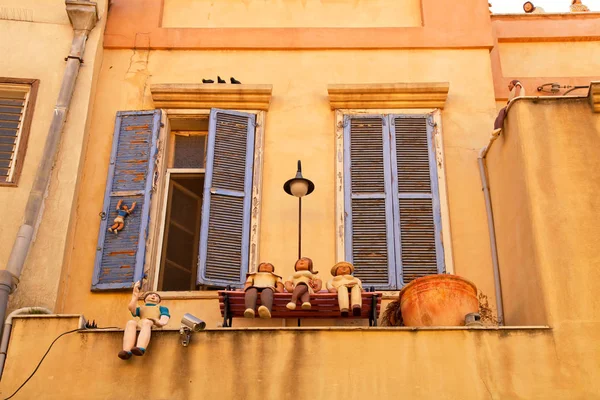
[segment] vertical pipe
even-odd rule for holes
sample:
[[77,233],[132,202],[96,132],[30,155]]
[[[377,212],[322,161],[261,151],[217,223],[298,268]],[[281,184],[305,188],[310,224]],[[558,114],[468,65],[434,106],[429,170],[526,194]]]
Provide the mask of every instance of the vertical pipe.
[[72,98],[88,35],[98,21],[96,2],[66,0],[66,10],[74,30],[74,33],[59,93],[46,139],[43,152],[25,208],[24,222],[20,228],[12,248],[6,268],[0,272],[0,332],[4,323],[4,317],[8,303],[8,295],[14,291],[19,280],[36,227],[40,224],[44,201],[49,185],[53,167]]
[[497,139],[499,132],[495,132],[490,139],[488,145],[481,150],[478,159],[480,174],[482,183],[486,209],[492,259],[494,279],[495,293],[497,307],[498,321],[499,325],[504,325],[504,315],[502,293],[501,280],[499,270],[499,266],[497,250],[497,245],[495,233],[495,227],[488,181],[487,176],[487,172],[485,162],[485,158],[492,143]]

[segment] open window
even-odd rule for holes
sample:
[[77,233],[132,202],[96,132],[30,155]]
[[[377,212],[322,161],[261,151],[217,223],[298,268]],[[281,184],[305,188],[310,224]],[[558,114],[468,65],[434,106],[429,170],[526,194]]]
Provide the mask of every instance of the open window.
[[[250,255],[251,241],[257,241],[255,229],[250,229],[251,224],[258,222],[258,205],[251,207],[254,193],[260,193],[261,150],[262,131],[257,129],[257,114],[263,119],[262,112],[240,112],[217,109],[205,113],[194,111],[193,115],[167,115],[160,123],[160,111],[129,113],[118,113],[104,209],[105,218],[100,231],[93,290],[124,288],[145,276],[147,280],[146,287],[162,291],[180,291],[242,286],[247,272],[256,261]],[[122,232],[113,235],[106,233],[118,200],[123,198],[127,205],[135,201],[143,205],[142,210],[135,209],[127,218]]]
[[158,276],[157,289],[163,291],[171,291],[194,290],[196,285],[200,239],[202,204],[205,176],[206,145],[208,134],[208,126],[205,130],[192,131],[178,130],[171,130],[168,136],[169,150],[165,180],[165,197],[162,205],[165,217],[162,222],[160,239],[160,259],[158,267]]

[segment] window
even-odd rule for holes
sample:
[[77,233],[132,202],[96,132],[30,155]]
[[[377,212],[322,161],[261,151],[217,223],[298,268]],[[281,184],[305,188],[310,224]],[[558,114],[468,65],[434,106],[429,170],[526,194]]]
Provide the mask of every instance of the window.
[[26,150],[39,80],[16,79],[10,78],[0,78],[0,186],[16,186],[20,175]]
[[165,192],[166,198],[163,205],[165,217],[158,240],[162,240],[157,288],[164,291],[183,290],[192,290],[196,288],[196,283],[200,238],[200,229],[205,172],[206,142],[208,131],[179,131],[171,130],[168,137],[170,151],[167,155],[167,163]]
[[[250,243],[258,239],[251,237],[251,221],[258,220],[258,206],[251,207],[253,190],[260,190],[260,160],[262,137],[262,129],[257,129],[257,118],[263,120],[262,112],[250,113],[211,109],[209,114],[195,112],[194,116],[167,115],[161,123],[161,111],[119,112],[117,117],[98,244],[92,290],[105,290],[131,287],[132,283],[146,276],[149,282],[146,287],[165,291],[221,288],[230,285],[241,286],[253,261],[250,256]],[[115,233],[108,231],[117,215],[118,200],[129,207],[136,201],[135,211],[125,217],[124,229]]]
[[434,120],[432,115],[369,114],[365,115],[343,115],[343,188],[344,232],[343,257],[359,266],[356,275],[368,286],[374,286],[380,289],[398,289],[417,277],[444,272],[445,268],[440,197],[438,181],[438,165],[434,132]]

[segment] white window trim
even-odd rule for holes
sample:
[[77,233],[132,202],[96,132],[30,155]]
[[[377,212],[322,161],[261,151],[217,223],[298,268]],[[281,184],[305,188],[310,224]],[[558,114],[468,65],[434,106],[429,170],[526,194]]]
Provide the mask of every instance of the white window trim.
[[[170,171],[167,167],[166,147],[169,143],[170,124],[169,118],[186,117],[209,118],[210,109],[162,109],[162,115],[161,119],[162,127],[159,133],[156,167],[157,174],[156,185],[153,189],[153,199],[151,208],[144,270],[149,282],[143,286],[153,290],[158,290],[158,282],[164,230],[168,182]],[[248,113],[256,115],[252,195],[251,212],[251,219],[248,270],[250,272],[256,271],[258,264],[262,196],[264,141],[265,122],[266,118],[265,111],[259,110],[230,110]],[[201,172],[205,169],[176,169],[178,171]]]
[[441,109],[335,109],[335,206],[336,262],[345,261],[345,216],[344,161],[344,115],[374,114],[431,114],[435,125],[433,131],[436,156],[437,174],[439,187],[440,207],[442,223],[442,238],[444,249],[444,260],[446,273],[453,274],[454,270],[450,222],[445,169],[445,161],[443,147]]

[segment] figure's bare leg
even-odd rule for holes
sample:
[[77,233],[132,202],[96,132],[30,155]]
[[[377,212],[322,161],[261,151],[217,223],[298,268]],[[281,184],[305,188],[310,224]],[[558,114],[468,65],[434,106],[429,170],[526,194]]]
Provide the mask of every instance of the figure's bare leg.
[[308,288],[309,287],[304,284],[298,284],[294,289],[291,300],[286,306],[287,308],[291,310],[295,310],[298,297],[300,297],[301,298],[303,294],[308,292]]
[[261,291],[261,305],[258,309],[259,316],[262,318],[271,318],[271,313],[273,301],[273,290],[269,288],[266,288]]
[[114,223],[108,230],[109,232],[113,232],[118,226],[119,225],[118,223]]
[[301,295],[300,297],[302,304],[302,309],[304,309],[306,310],[311,308],[310,297],[310,293],[307,288],[306,292]]
[[137,342],[136,347],[132,349],[132,353],[136,355],[143,355],[149,343],[151,336],[151,328],[154,324],[152,320],[146,319],[142,319],[142,327],[139,334]]
[[257,294],[258,292],[256,288],[252,287],[246,290],[245,295],[245,306],[244,317],[249,318],[254,318],[255,314],[254,310],[256,306]]
[[127,322],[124,332],[123,341],[123,350],[118,354],[119,358],[126,360],[131,357],[131,350],[135,343],[136,336],[136,332],[137,324],[135,320],[131,320]]
[[351,304],[354,317],[355,316],[359,316],[361,315],[362,303],[362,295],[360,287],[356,285],[352,287],[351,292]]
[[348,288],[345,286],[341,286],[337,289],[338,293],[338,302],[342,317],[343,316],[348,316],[349,310],[349,305]]

